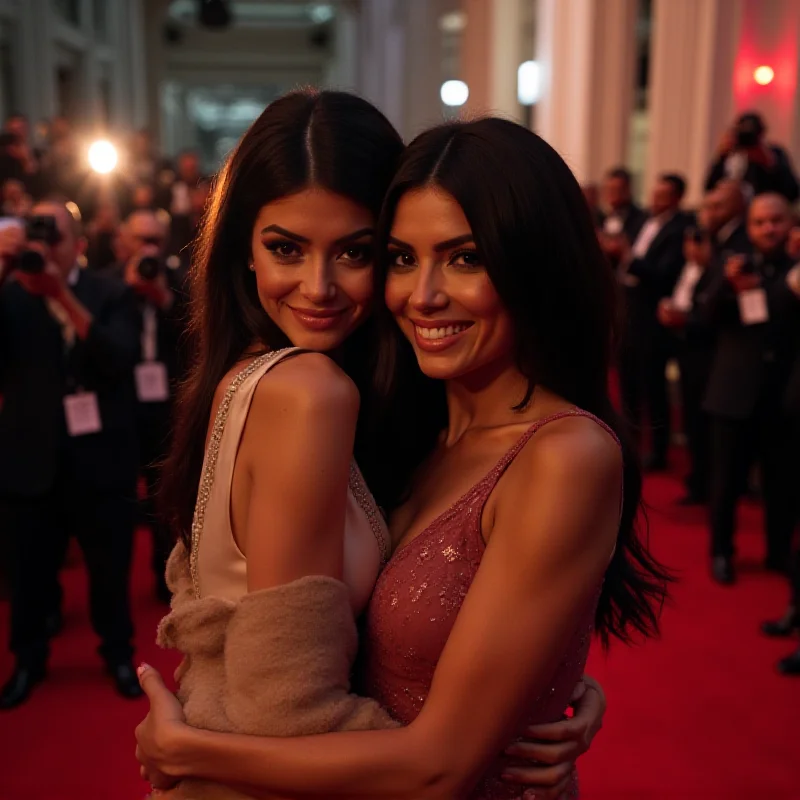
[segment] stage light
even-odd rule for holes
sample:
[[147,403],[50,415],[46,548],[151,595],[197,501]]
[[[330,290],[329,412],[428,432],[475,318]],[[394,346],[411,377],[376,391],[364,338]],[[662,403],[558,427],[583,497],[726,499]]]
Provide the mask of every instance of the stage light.
[[531,60],[521,63],[518,69],[518,83],[517,90],[519,102],[523,105],[529,106],[533,105],[539,100],[541,92],[541,72],[539,63]]
[[770,67],[766,65],[762,65],[755,69],[753,76],[756,83],[762,86],[767,86],[772,82],[775,76],[774,70]]
[[465,82],[458,80],[448,80],[442,84],[440,92],[441,99],[444,104],[450,107],[458,107],[465,104],[469,96],[469,89]]
[[90,146],[88,154],[89,164],[94,171],[101,174],[107,174],[114,170],[118,162],[118,155],[115,147],[108,141],[101,140],[95,142]]

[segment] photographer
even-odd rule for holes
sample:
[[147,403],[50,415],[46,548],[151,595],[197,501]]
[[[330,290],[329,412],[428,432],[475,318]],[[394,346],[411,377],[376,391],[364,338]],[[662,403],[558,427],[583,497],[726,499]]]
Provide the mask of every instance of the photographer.
[[164,212],[140,211],[133,212],[124,223],[121,235],[129,257],[122,269],[124,280],[137,295],[140,314],[141,357],[135,371],[137,394],[137,424],[140,448],[140,467],[147,487],[146,512],[153,535],[153,567],[157,596],[168,604],[170,597],[165,581],[166,563],[173,541],[155,508],[158,489],[160,465],[168,448],[174,387],[183,374],[181,351],[185,306],[183,291],[182,270],[169,267],[164,257],[168,234]]
[[620,345],[619,364],[620,385],[624,409],[639,431],[644,430],[648,421],[651,432],[651,454],[645,461],[645,468],[652,470],[666,470],[670,433],[668,397],[665,370],[674,343],[656,317],[659,301],[673,292],[684,262],[683,255],[684,232],[693,219],[680,208],[685,190],[685,181],[676,174],[663,174],[658,177],[652,191],[651,214],[631,244],[624,243],[618,278],[623,287],[625,301],[626,323]]
[[16,659],[15,671],[0,693],[0,708],[9,709],[25,701],[45,675],[49,649],[49,620],[64,538],[74,534],[80,544],[89,574],[91,622],[101,641],[100,652],[120,694],[136,698],[140,691],[132,665],[133,626],[130,613],[129,588],[137,459],[132,372],[138,350],[136,305],[124,285],[78,269],[77,263],[86,246],[74,206],[54,201],[35,205],[26,232],[12,226],[0,232],[0,395],[0,529],[9,537],[11,550],[11,649]]
[[787,569],[793,525],[791,467],[793,458],[783,402],[794,352],[792,336],[794,310],[787,300],[786,277],[793,262],[785,251],[792,221],[786,199],[775,194],[757,196],[749,208],[747,228],[754,255],[732,254],[716,270],[703,308],[707,320],[716,330],[717,340],[704,406],[712,419],[712,474],[711,491],[712,575],[718,583],[731,584],[735,579],[732,559],[736,505],[754,456],[759,458],[762,470],[767,546],[766,568],[778,571]]
[[744,198],[738,183],[725,180],[705,195],[697,226],[687,229],[684,241],[685,264],[672,295],[660,301],[658,313],[660,323],[675,332],[679,339],[678,354],[684,425],[692,467],[687,478],[687,495],[678,502],[682,505],[704,504],[708,501],[710,476],[710,419],[702,408],[716,342],[716,331],[705,319],[704,305],[715,274],[721,273],[728,252],[746,253],[750,250],[744,219]]
[[782,195],[791,203],[795,203],[800,195],[800,190],[787,153],[779,146],[765,143],[766,125],[759,114],[751,112],[741,115],[732,129],[726,132],[719,148],[715,162],[711,166],[706,182],[706,189],[711,190],[724,178],[739,181],[747,187],[749,196],[772,192]]

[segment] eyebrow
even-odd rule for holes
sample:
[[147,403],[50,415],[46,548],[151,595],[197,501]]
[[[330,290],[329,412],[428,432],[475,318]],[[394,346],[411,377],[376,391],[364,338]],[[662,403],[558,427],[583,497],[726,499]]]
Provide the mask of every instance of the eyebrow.
[[[261,235],[272,232],[277,233],[285,237],[304,244],[310,243],[310,239],[273,224],[261,230]],[[334,244],[338,245],[347,242],[353,241],[375,233],[372,227],[364,227],[335,240]]]
[[[473,234],[470,233],[441,242],[433,246],[433,250],[438,253],[452,249],[460,245],[465,244],[470,242],[474,242]],[[395,237],[389,236],[389,243],[401,248],[411,251],[414,250],[413,246]]]

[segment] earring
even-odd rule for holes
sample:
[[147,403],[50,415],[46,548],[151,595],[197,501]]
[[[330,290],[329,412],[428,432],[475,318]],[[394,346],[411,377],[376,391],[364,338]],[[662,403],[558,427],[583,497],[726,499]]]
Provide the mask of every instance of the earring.
[[251,261],[248,266],[249,270],[251,271],[255,271],[255,266],[253,261]]

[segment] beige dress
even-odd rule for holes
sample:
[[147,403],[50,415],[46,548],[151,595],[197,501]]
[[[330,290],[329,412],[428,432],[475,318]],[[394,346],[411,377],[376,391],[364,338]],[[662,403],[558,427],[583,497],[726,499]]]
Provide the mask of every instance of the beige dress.
[[[167,568],[167,581],[173,593],[172,609],[159,626],[158,643],[178,650],[185,656],[175,675],[188,724],[210,730],[268,736],[295,736],[337,731],[392,728],[397,725],[375,702],[350,694],[350,675],[358,645],[355,617],[365,606],[390,549],[389,533],[356,465],[352,465],[346,517],[344,582],[321,576],[308,576],[279,587],[247,593],[246,558],[235,542],[230,521],[230,494],[236,455],[256,386],[280,362],[301,352],[295,347],[256,358],[233,379],[220,404],[206,453],[193,526],[191,557],[181,543],[175,546]],[[228,800],[245,797],[229,788],[201,781],[185,781],[166,795],[172,798]]]

